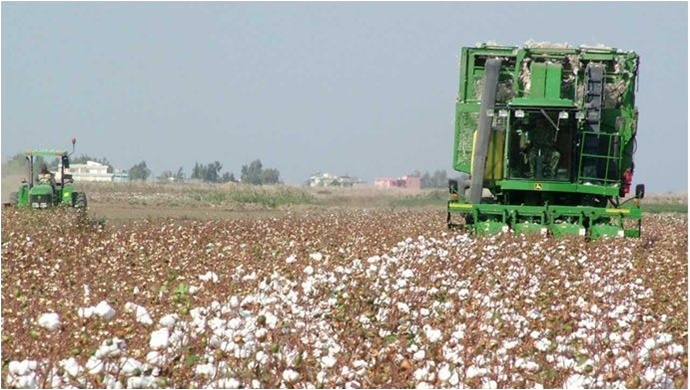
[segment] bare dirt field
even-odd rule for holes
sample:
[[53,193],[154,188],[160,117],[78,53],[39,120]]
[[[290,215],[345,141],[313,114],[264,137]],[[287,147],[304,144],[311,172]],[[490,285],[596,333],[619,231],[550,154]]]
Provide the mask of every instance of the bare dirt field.
[[246,189],[212,186],[84,186],[90,200],[88,216],[69,209],[39,212],[2,209],[2,387],[148,387],[285,388],[519,387],[688,387],[687,351],[687,219],[685,214],[646,214],[643,239],[605,239],[587,243],[579,237],[558,238],[534,236],[473,237],[445,228],[444,196],[435,192],[313,191],[278,188]]

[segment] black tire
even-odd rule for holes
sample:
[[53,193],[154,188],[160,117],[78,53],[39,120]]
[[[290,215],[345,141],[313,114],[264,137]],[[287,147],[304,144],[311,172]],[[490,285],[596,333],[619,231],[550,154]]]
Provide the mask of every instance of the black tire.
[[14,206],[16,206],[18,203],[18,199],[19,197],[18,192],[11,192],[9,196],[9,203]]
[[75,208],[80,208],[85,209],[87,206],[87,199],[85,193],[81,192],[75,192],[73,195],[73,200],[74,198],[73,204]]

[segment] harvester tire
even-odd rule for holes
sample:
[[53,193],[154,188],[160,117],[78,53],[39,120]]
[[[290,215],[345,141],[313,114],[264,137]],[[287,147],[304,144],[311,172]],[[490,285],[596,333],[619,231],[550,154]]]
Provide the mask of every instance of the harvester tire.
[[76,208],[80,208],[85,209],[87,206],[87,199],[85,193],[81,192],[76,192],[74,195],[74,207]]

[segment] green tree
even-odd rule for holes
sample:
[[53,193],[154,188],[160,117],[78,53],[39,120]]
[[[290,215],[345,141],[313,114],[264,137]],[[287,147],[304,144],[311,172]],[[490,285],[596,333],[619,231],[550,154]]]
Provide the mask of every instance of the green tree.
[[206,183],[207,182],[215,183],[220,181],[220,172],[222,169],[222,164],[218,161],[214,161],[216,162],[210,163],[206,166],[203,179]]
[[128,174],[130,180],[135,181],[137,180],[146,181],[151,174],[151,170],[147,166],[145,161],[143,161],[137,164],[136,164],[129,169]]
[[263,169],[261,161],[257,159],[247,165],[243,165],[241,171],[241,182],[254,185],[271,184],[280,183],[280,174],[278,170],[274,168]]
[[225,183],[230,182],[236,182],[236,179],[233,173],[225,172],[221,178],[221,182]]

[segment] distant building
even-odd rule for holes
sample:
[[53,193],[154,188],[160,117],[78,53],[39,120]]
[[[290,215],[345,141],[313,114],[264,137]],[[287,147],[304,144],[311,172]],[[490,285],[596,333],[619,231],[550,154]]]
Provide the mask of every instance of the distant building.
[[376,187],[383,188],[394,188],[417,189],[421,189],[421,177],[417,175],[407,175],[400,178],[376,178],[374,184]]
[[364,182],[356,177],[352,177],[346,174],[342,176],[333,175],[328,173],[315,173],[309,178],[308,185],[311,187],[351,187],[358,184],[362,184]]
[[[108,165],[107,165],[92,161],[88,161],[84,164],[70,164],[70,168],[65,169],[65,174],[72,174],[72,179],[76,182],[125,182],[129,181],[128,174],[121,170],[116,170],[115,173],[107,173]],[[56,176],[56,180],[60,180],[60,168],[57,169]]]

